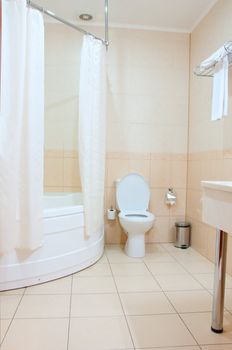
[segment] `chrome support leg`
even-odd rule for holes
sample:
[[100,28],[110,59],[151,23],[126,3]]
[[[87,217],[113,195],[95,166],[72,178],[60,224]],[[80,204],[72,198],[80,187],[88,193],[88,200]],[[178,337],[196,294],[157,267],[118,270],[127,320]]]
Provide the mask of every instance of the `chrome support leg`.
[[228,234],[225,232],[217,229],[216,238],[216,245],[215,264],[214,283],[213,300],[212,321],[211,330],[216,333],[223,333],[223,323],[224,303],[225,287],[226,265],[227,242],[227,238]]

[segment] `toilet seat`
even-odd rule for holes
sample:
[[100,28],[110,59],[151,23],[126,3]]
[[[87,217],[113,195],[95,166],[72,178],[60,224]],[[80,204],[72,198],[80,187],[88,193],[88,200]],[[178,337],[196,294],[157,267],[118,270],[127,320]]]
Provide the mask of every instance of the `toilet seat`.
[[155,218],[154,214],[151,213],[145,210],[141,210],[137,211],[121,211],[119,214],[119,218],[124,220],[125,221],[131,221],[139,223],[148,222],[153,222]]

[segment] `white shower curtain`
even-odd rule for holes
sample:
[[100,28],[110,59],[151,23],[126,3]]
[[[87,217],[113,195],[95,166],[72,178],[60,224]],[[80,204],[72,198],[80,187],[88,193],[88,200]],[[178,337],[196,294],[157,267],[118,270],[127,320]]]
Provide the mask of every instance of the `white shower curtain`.
[[81,56],[80,75],[79,110],[79,160],[83,195],[85,224],[85,232],[87,237],[96,234],[101,234],[104,230],[104,188],[105,166],[105,122],[106,80],[106,71],[105,60],[106,50],[104,44],[91,36],[87,35],[84,38]]
[[26,0],[3,0],[2,49],[2,64],[0,126],[0,254],[6,253],[15,249],[36,249],[42,244],[43,232],[42,212],[43,208],[43,175],[44,99],[44,31],[43,19],[40,13],[26,7]]

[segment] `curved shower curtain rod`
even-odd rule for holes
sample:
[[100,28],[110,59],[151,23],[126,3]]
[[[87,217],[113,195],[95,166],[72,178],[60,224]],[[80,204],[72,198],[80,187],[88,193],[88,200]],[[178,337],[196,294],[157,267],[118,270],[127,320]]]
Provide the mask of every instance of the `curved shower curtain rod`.
[[42,7],[29,0],[27,0],[27,5],[32,8],[36,9],[46,15],[53,18],[58,21],[80,32],[84,34],[89,35],[100,41],[108,48],[109,44],[108,33],[108,0],[105,0],[105,39],[100,38],[89,32],[83,29],[64,19],[55,15],[53,12]]

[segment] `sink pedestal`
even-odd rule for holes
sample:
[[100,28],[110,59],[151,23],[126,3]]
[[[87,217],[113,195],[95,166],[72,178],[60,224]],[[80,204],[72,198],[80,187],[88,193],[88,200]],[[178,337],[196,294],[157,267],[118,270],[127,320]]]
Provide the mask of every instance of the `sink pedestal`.
[[223,333],[223,326],[224,304],[225,287],[226,269],[226,264],[227,242],[227,238],[228,234],[221,230],[217,229],[216,238],[215,266],[214,281],[213,299],[212,320],[211,330],[216,333]]

